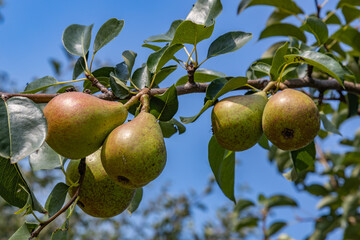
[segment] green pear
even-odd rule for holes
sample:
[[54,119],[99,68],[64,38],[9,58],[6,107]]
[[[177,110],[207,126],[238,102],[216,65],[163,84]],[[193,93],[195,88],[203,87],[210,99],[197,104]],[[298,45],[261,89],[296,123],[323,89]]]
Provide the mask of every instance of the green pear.
[[305,94],[299,91],[291,89],[286,89],[280,92],[279,92],[272,96],[266,105],[263,114],[262,125],[265,136],[277,147],[283,150],[291,151],[299,149],[308,145],[316,136],[320,128],[320,118],[318,108],[312,99]]
[[54,149],[58,153],[63,156],[70,159],[80,159],[86,157],[100,148],[109,133],[115,128],[120,125],[126,120],[128,112],[122,103],[103,100],[88,94],[77,92],[67,92],[59,95],[52,99],[46,106],[43,111],[47,120],[48,128],[46,141],[50,147]]
[[[134,196],[136,190],[123,188],[112,180],[106,173],[101,162],[101,151],[100,149],[86,158],[86,167],[84,179],[81,186],[79,194],[78,206],[86,213],[94,217],[107,218],[115,216],[123,212],[130,204]],[[69,162],[66,172],[67,178],[67,184],[71,185],[68,180],[69,179],[74,183],[78,181],[80,177],[78,170],[80,160],[74,160]],[[77,188],[73,187],[69,189],[69,195],[72,197],[75,193]]]
[[111,178],[122,186],[128,188],[139,188],[147,184],[159,176],[165,166],[167,157],[165,145],[161,129],[156,119],[152,114],[145,112],[140,112],[133,120],[122,125],[113,130],[108,136],[102,148],[102,162],[105,170]]
[[262,135],[261,123],[263,110],[267,101],[267,96],[265,92],[259,92],[251,95],[233,96],[224,99],[215,104],[211,116],[213,133],[216,139],[219,144],[226,149],[234,151],[242,151],[250,148],[257,143]]

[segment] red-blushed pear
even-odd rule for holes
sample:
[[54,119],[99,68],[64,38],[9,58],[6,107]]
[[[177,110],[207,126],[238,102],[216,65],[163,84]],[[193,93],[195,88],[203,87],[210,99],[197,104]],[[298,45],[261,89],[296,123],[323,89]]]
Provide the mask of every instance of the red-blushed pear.
[[299,149],[308,145],[316,136],[320,128],[320,118],[318,109],[312,99],[305,94],[299,91],[291,89],[286,89],[280,92],[279,92],[272,96],[266,105],[263,114],[262,125],[265,136],[276,146],[281,149],[291,151]]
[[242,151],[250,148],[257,143],[262,135],[261,121],[263,110],[267,101],[267,96],[265,92],[258,92],[251,95],[232,96],[224,99],[215,104],[211,116],[213,133],[218,143],[226,149],[234,151]]
[[[135,189],[127,189],[122,187],[113,181],[106,173],[102,165],[100,157],[101,153],[100,149],[86,158],[86,167],[84,179],[80,188],[79,197],[77,204],[85,213],[94,217],[103,218],[107,218],[115,216],[123,212],[128,207],[132,200],[135,193]],[[66,172],[67,177],[74,183],[80,179],[80,175],[78,171],[80,160],[74,160],[69,162]],[[76,187],[69,188],[69,194],[72,198],[76,191]],[[71,185],[67,179],[67,184]]]
[[139,188],[147,184],[151,181],[158,177],[164,168],[166,163],[167,155],[164,141],[161,129],[156,119],[152,114],[145,112],[140,112],[133,120],[122,125],[113,130],[108,136],[102,148],[102,153],[101,158],[105,170],[111,178],[122,186],[128,188]]
[[100,148],[109,133],[115,128],[120,125],[126,120],[128,112],[122,103],[103,100],[88,94],[77,92],[69,92],[58,95],[49,102],[44,109],[44,114],[47,120],[48,128],[46,141],[56,152],[65,157],[71,159],[81,159],[91,154]]

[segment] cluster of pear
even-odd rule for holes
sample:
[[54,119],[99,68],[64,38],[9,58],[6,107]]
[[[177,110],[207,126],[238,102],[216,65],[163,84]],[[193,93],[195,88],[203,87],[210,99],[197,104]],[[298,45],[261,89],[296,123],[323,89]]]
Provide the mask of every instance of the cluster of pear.
[[[124,211],[130,204],[137,188],[144,186],[159,176],[165,166],[167,155],[164,141],[161,129],[155,117],[147,112],[141,112],[130,122],[124,123],[127,118],[128,112],[126,108],[122,103],[103,100],[88,94],[76,92],[69,92],[58,95],[49,102],[44,109],[44,113],[48,126],[46,142],[59,154],[71,160],[66,171],[68,184],[79,181],[80,175],[78,171],[79,159],[86,158],[86,169],[84,179],[80,188],[78,204],[84,212],[92,216],[104,218],[117,215]],[[69,192],[70,196],[74,195],[76,188],[71,188]]]
[[226,149],[233,151],[242,151],[250,148],[258,142],[263,133],[267,139],[280,149],[288,151],[292,151],[300,149],[311,143],[317,134],[320,128],[320,118],[318,108],[311,98],[305,94],[299,91],[291,89],[286,89],[275,94],[268,100],[267,94],[263,91],[250,95],[236,96],[226,98],[215,104],[211,116],[213,132],[216,139],[219,144]]

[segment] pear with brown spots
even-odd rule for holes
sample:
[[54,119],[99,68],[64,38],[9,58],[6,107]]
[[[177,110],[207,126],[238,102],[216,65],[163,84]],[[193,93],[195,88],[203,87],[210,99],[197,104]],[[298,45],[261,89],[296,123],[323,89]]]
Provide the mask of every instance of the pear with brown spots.
[[[94,217],[103,218],[107,218],[115,216],[123,212],[128,207],[132,200],[136,190],[123,188],[114,182],[106,173],[102,165],[100,157],[101,153],[100,149],[86,158],[86,167],[84,179],[79,192],[79,199],[77,205],[86,213]],[[80,176],[78,168],[80,160],[74,160],[69,162],[66,172],[68,178],[66,182],[71,185],[68,179],[75,183],[79,180]],[[76,191],[76,187],[69,188],[69,194],[72,198]]]
[[226,98],[220,101],[214,106],[211,117],[214,136],[219,144],[226,149],[234,151],[242,151],[250,148],[257,143],[262,135],[261,121],[263,110],[267,101],[267,96],[265,92],[260,92],[250,95],[234,96]]
[[89,94],[77,92],[69,92],[58,95],[49,102],[44,109],[44,114],[47,120],[48,128],[46,140],[50,147],[54,149],[58,153],[63,156],[70,159],[81,159],[91,154],[100,148],[108,134],[115,128],[121,124],[126,120],[128,112],[122,103],[103,100]]
[[118,127],[111,132],[107,138],[102,148],[102,162],[105,170],[111,178],[122,186],[128,188],[139,188],[147,184],[159,176],[165,166],[167,155],[164,141],[161,129],[156,119],[152,114],[145,112],[140,112],[133,120]]
[[265,136],[276,146],[280,149],[290,151],[297,150],[306,146],[314,140],[320,128],[320,118],[318,109],[312,99],[305,94],[299,91],[291,89],[286,89],[280,92],[279,92],[272,96],[266,105],[263,114],[262,125]]

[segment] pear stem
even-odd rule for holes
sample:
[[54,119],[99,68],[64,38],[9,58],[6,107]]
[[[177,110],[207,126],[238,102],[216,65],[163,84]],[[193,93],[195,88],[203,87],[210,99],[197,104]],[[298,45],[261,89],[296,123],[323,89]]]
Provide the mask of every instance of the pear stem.
[[74,195],[73,196],[66,205],[62,208],[60,210],[47,220],[43,222],[40,223],[38,228],[34,230],[31,234],[30,239],[36,238],[45,227],[68,209],[75,201],[78,197],[83,180],[84,180],[86,168],[85,158],[83,158],[80,163],[78,167],[78,170],[80,175],[79,184]]
[[147,88],[145,88],[143,89],[135,95],[130,98],[129,101],[127,101],[124,105],[126,109],[128,109],[132,106],[136,104],[140,99],[142,95],[147,94],[148,94],[150,90]]
[[266,93],[275,87],[276,83],[277,82],[271,81],[270,81],[262,91]]
[[149,96],[148,94],[143,94],[140,99],[140,100],[142,104],[141,112],[146,112],[148,113],[150,109],[150,105]]

